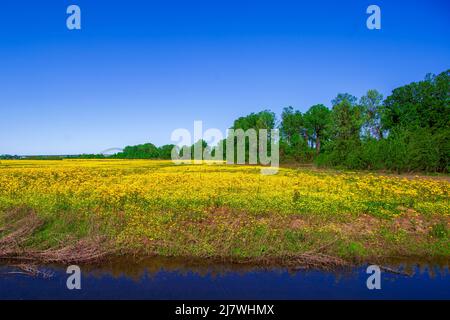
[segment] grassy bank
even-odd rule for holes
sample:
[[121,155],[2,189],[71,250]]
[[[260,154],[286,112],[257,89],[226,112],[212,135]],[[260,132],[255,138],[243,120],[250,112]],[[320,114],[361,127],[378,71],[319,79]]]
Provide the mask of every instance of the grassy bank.
[[416,257],[421,259],[450,258],[450,184],[447,179],[427,177],[406,177],[354,172],[316,171],[309,169],[282,168],[277,175],[263,176],[257,166],[199,165],[174,165],[169,161],[87,160],[39,161],[8,161],[0,161],[0,258],[27,256],[37,260],[58,261],[94,260],[105,255],[130,254],[141,256],[151,255],[223,259],[229,261],[300,263],[316,265],[346,261],[371,261],[394,257]]

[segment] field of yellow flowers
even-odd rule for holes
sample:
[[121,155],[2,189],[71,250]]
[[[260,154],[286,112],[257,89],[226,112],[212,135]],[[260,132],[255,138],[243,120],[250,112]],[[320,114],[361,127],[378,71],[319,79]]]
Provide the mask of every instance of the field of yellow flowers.
[[0,238],[6,235],[12,212],[33,212],[44,222],[21,245],[43,251],[81,239],[100,235],[121,254],[177,256],[226,259],[238,261],[283,261],[313,253],[353,260],[381,259],[387,257],[450,258],[450,183],[446,177],[439,178],[384,175],[372,173],[327,171],[310,169],[281,168],[278,174],[270,176],[260,175],[260,167],[211,164],[193,165],[175,165],[168,161],[134,160],[12,160],[0,161]]

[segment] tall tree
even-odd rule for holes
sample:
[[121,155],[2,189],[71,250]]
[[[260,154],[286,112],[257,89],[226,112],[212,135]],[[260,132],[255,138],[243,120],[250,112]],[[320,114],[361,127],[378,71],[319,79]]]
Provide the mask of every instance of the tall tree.
[[351,106],[355,106],[357,102],[357,98],[354,96],[348,93],[339,93],[332,101],[332,106],[335,106],[340,104],[344,101],[345,101]]
[[[253,128],[256,132],[256,146],[259,147],[260,135],[259,130],[263,129],[267,130],[267,141],[270,141],[271,135],[271,129],[274,129],[276,120],[275,114],[269,110],[264,110],[257,113],[252,113],[246,116],[239,118],[235,120],[231,129],[235,130],[240,129],[246,131]],[[245,150],[250,150],[250,144],[247,136],[245,139]],[[238,153],[237,150],[237,139],[236,137],[234,143],[235,153],[234,151],[235,161]],[[246,152],[245,157],[245,162],[249,161],[249,152]],[[268,150],[270,153],[270,143],[268,146]],[[259,160],[259,153],[258,158]],[[223,149],[226,150],[226,148]]]
[[244,130],[253,129],[257,130],[262,129],[267,129],[269,130],[275,128],[275,114],[268,110],[264,110],[257,113],[252,113],[246,116],[238,118],[239,119],[235,120],[232,129],[242,129]]
[[283,109],[282,113],[281,118],[280,130],[281,136],[287,143],[291,143],[294,136],[298,135],[305,138],[306,130],[302,113],[297,110],[294,111],[293,107],[290,106]]
[[280,148],[282,156],[291,160],[300,161],[302,162],[311,160],[311,155],[309,151],[309,133],[305,125],[305,121],[304,116],[301,112],[290,107],[287,107],[283,109],[281,117],[280,129],[281,137],[281,144]]
[[365,122],[363,126],[364,134],[367,137],[372,137],[378,139],[383,139],[383,133],[381,125],[381,117],[383,97],[377,90],[368,90],[366,94],[360,99],[360,103],[362,110],[364,121]]
[[321,149],[321,143],[326,135],[326,133],[330,126],[331,122],[331,111],[327,107],[322,104],[318,104],[313,106],[306,112],[304,116],[304,120],[305,126],[315,140],[316,154],[319,154]]
[[362,114],[360,106],[356,105],[356,97],[348,94],[340,94],[337,98],[333,100],[334,105],[332,109],[332,120],[331,133],[332,135],[331,148],[334,155],[334,161],[338,163],[346,162],[349,153],[360,145],[360,134],[362,123]]

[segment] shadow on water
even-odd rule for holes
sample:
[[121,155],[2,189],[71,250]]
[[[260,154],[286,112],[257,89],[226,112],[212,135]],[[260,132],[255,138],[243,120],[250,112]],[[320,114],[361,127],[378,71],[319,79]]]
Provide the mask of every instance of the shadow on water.
[[371,275],[366,273],[366,265],[352,268],[332,271],[314,270],[294,270],[276,266],[264,267],[247,264],[235,264],[194,260],[155,257],[137,261],[124,258],[106,262],[100,266],[81,265],[81,290],[68,290],[66,284],[67,278],[71,275],[66,273],[66,266],[58,265],[40,266],[39,270],[45,274],[50,273],[52,277],[32,276],[19,272],[15,266],[0,266],[0,299],[234,299],[413,299],[450,299],[450,275],[448,261],[431,263],[403,260],[391,261],[384,270],[400,270],[401,273],[381,272],[381,290],[369,290],[366,284],[367,278]]

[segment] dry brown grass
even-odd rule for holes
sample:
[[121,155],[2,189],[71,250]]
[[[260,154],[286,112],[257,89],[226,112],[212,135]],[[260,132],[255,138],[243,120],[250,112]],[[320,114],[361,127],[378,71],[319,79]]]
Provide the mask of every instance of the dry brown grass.
[[29,267],[30,263],[81,263],[97,262],[105,258],[114,251],[108,244],[104,236],[96,236],[85,239],[78,240],[71,244],[44,250],[36,250],[28,247],[24,244],[33,234],[36,230],[45,223],[33,210],[17,210],[8,211],[4,218],[6,224],[2,229],[0,236],[0,259],[8,261],[22,262],[26,262]]

